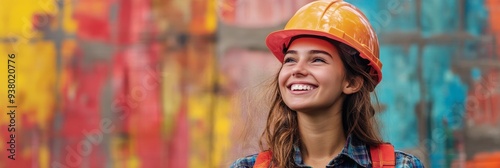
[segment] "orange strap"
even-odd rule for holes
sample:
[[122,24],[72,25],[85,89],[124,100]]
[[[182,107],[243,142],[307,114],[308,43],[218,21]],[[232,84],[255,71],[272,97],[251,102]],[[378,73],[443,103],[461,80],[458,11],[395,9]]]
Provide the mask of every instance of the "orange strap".
[[[378,146],[372,146],[371,145],[370,150],[372,165],[373,168],[394,168],[396,163],[395,158],[395,152],[394,147],[390,144],[381,144]],[[257,157],[254,166],[254,168],[269,168],[270,163],[272,156],[272,152],[270,151],[263,151],[265,152],[260,152]]]
[[395,152],[394,147],[390,144],[381,144],[378,146],[370,146],[370,150],[372,165],[373,168],[394,168],[396,163],[395,158]]
[[269,151],[260,152],[257,157],[256,160],[256,161],[253,167],[256,168],[269,168],[270,163],[272,156],[272,152],[268,150]]

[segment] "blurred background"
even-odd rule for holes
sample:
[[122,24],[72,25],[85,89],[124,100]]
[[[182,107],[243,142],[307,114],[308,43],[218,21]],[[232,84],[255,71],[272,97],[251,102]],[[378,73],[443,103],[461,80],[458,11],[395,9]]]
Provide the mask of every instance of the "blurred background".
[[[173,168],[196,167],[228,167],[236,159],[259,151],[258,142],[268,107],[265,94],[268,83],[280,65],[265,46],[264,39],[269,32],[282,28],[295,11],[311,0],[20,0],[14,1],[0,0],[0,64],[7,67],[7,54],[16,54],[16,148],[15,161],[8,158],[10,118],[7,114],[8,96],[0,96],[0,142],[0,168],[48,167],[60,168],[73,167],[169,167]],[[366,14],[379,36],[384,77],[376,90],[380,105],[378,117],[382,126],[383,137],[397,148],[418,156],[429,167],[500,167],[500,0],[346,0],[359,8]],[[0,86],[0,95],[7,95],[7,84]],[[7,83],[7,68],[0,71],[3,81]]]

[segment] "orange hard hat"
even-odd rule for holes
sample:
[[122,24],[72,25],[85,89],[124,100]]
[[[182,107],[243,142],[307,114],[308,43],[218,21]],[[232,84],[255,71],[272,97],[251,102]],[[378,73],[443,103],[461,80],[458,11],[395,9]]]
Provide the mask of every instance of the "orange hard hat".
[[381,69],[382,65],[379,59],[379,45],[377,36],[375,32],[365,16],[361,11],[354,6],[341,0],[332,0],[328,1],[325,0],[321,1],[314,1],[300,8],[288,22],[284,29],[270,33],[266,39],[267,46],[280,62],[283,62],[284,56],[283,49],[288,46],[292,38],[299,35],[310,35],[321,36],[344,43],[357,50],[362,58],[369,60],[371,68],[369,73],[377,84],[381,81],[382,77]]

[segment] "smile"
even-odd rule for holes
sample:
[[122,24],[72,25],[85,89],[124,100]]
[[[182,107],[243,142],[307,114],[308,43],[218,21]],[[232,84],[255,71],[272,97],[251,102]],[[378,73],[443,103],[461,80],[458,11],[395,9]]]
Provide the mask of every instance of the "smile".
[[290,90],[295,91],[307,91],[312,90],[316,88],[317,88],[317,86],[306,84],[293,84],[290,86]]

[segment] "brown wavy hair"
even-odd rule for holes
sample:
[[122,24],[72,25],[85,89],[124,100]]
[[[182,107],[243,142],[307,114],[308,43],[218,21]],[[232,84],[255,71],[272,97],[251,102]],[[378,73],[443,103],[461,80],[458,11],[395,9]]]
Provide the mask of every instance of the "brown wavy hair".
[[[358,51],[344,44],[324,37],[316,36],[312,37],[319,38],[328,41],[337,48],[346,71],[346,78],[352,82],[356,82],[355,77],[360,77],[364,80],[363,85],[359,91],[355,93],[347,95],[342,105],[342,120],[343,130],[345,137],[349,136],[354,136],[361,141],[370,146],[384,143],[380,137],[377,123],[374,117],[375,111],[372,105],[370,92],[373,91],[376,85],[374,80],[370,74],[370,66],[368,66],[369,61],[361,58]],[[271,92],[272,96],[272,103],[269,112],[266,126],[263,133],[259,144],[262,150],[264,141],[269,146],[268,150],[272,151],[271,165],[274,167],[283,167],[288,168],[295,167],[293,147],[296,145],[300,146],[300,137],[298,128],[297,113],[291,109],[284,103],[279,90],[278,77],[280,70],[273,81],[274,85]],[[303,37],[311,37],[310,34],[293,38],[290,43],[295,39]],[[283,52],[286,52],[286,47]]]

